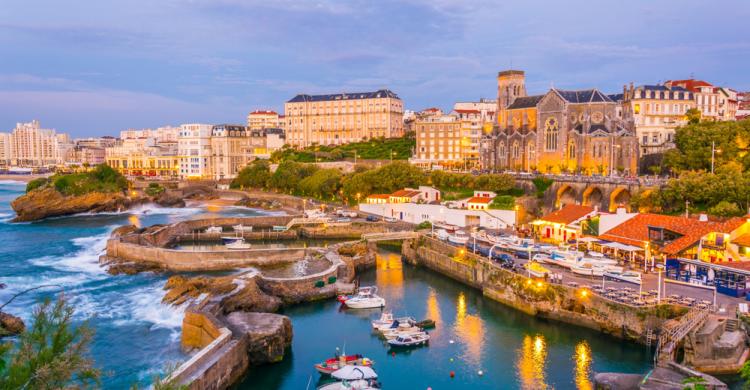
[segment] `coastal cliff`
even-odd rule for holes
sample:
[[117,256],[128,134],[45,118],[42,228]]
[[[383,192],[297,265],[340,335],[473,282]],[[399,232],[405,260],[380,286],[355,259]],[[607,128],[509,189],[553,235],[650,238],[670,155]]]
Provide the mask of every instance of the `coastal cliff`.
[[49,187],[32,191],[17,198],[10,204],[17,215],[12,222],[25,222],[38,220],[50,217],[62,216],[88,212],[100,212],[125,210],[135,205],[147,202],[149,198],[130,198],[121,193],[90,192],[82,195],[64,195],[53,188]]

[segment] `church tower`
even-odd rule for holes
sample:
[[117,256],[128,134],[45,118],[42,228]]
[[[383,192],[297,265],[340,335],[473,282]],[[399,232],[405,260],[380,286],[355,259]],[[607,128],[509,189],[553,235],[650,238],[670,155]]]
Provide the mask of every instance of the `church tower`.
[[518,97],[523,97],[527,96],[525,84],[525,75],[524,71],[518,70],[506,70],[498,73],[497,79],[498,83],[498,97],[497,101],[498,107],[498,113],[507,108]]

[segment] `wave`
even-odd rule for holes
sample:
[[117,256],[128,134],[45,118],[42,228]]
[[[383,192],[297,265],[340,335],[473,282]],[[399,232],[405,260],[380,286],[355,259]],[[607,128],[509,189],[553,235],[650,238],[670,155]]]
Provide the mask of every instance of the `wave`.
[[0,180],[0,185],[9,185],[26,186],[27,183],[23,181],[17,180],[10,180],[2,179],[4,180]]
[[81,273],[88,274],[87,279],[95,275],[106,276],[106,271],[99,264],[99,257],[105,250],[107,240],[116,226],[109,226],[105,232],[101,234],[93,236],[75,238],[70,241],[79,249],[72,253],[61,256],[46,256],[29,260],[30,263],[42,267],[49,267],[60,271]]
[[124,307],[130,318],[122,318],[115,321],[117,325],[123,325],[129,322],[145,322],[151,324],[150,330],[161,329],[173,330],[173,335],[179,337],[179,332],[188,303],[178,306],[163,304],[162,299],[165,291],[162,288],[163,280],[152,286],[141,288],[131,292],[122,295]]

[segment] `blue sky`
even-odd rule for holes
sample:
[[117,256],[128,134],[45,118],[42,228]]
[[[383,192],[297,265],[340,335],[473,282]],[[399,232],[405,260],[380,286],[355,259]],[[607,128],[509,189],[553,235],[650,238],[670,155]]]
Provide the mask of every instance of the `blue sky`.
[[205,0],[3,0],[0,9],[0,132],[12,129],[16,122],[40,119],[43,126],[81,136],[115,134],[120,130],[192,122],[243,123],[246,113],[257,108],[283,110],[283,103],[298,93],[323,93],[390,88],[401,96],[409,110],[435,106],[450,108],[455,101],[496,96],[496,71],[512,67],[526,70],[529,93],[541,92],[553,85],[559,88],[599,88],[606,92],[618,92],[626,82],[654,83],[672,78],[696,77],[741,90],[749,90],[750,43],[745,25],[750,18],[750,2],[674,0],[644,1],[491,1],[407,0],[403,1]]

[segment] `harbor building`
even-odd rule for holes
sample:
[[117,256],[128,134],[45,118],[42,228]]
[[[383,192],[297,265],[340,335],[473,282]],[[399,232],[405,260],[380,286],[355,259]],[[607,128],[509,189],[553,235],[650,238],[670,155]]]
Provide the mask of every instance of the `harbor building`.
[[516,171],[561,172],[607,175],[636,173],[639,153],[632,121],[618,117],[618,103],[596,89],[578,90],[564,90],[553,88],[541,95],[526,96],[524,71],[510,70],[498,73],[498,126],[481,140],[480,160],[482,169],[494,171],[512,170]]
[[294,97],[285,103],[284,111],[286,142],[295,147],[307,147],[315,144],[324,145],[336,145],[355,142],[375,138],[389,138],[400,137],[404,135],[403,116],[404,110],[402,100],[392,91],[384,89],[372,92],[331,94],[327,95],[313,95],[301,94]]

